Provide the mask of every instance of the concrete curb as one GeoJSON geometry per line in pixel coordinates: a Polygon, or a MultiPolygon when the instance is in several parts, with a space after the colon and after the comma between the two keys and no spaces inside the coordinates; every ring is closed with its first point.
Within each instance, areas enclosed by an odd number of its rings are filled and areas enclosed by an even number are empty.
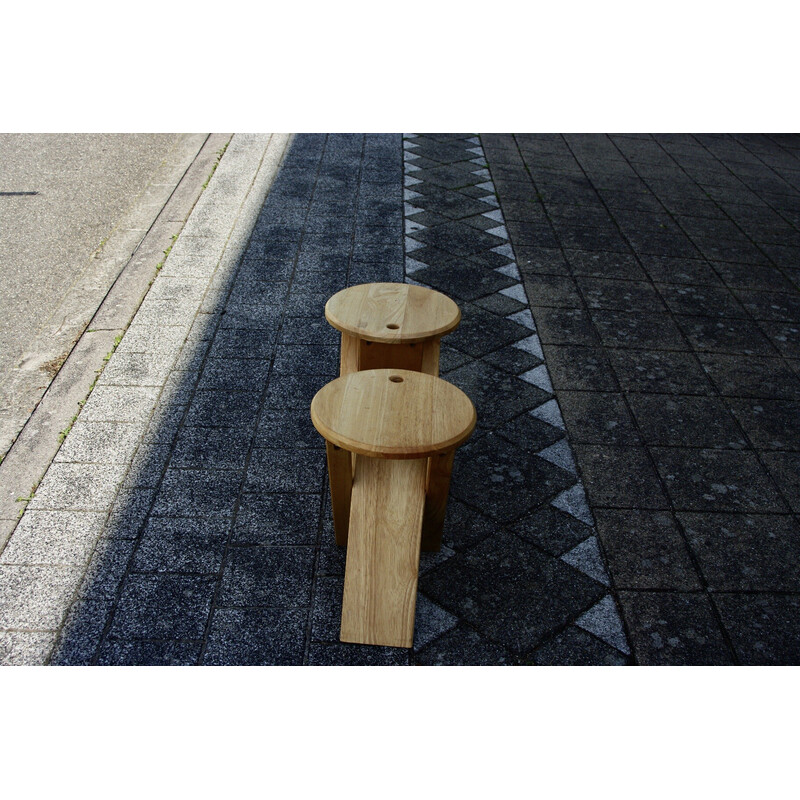
{"type": "MultiPolygon", "coordinates": [[[[87,270],[78,278],[33,345],[32,352],[48,353],[68,349],[69,355],[49,386],[36,389],[33,384],[22,390],[33,409],[26,421],[19,420],[20,429],[0,466],[0,551],[18,523],[21,506],[17,498],[26,497],[40,481],[60,446],[60,432],[65,430],[87,395],[117,337],[124,332],[146,293],[166,250],[181,231],[199,196],[221,148],[230,140],[230,134],[190,134],[184,139],[178,158],[162,167],[134,205],[124,216],[103,246],[93,256],[93,270],[87,270]]],[[[41,381],[38,369],[21,369],[16,379],[20,386],[41,381]]]]}

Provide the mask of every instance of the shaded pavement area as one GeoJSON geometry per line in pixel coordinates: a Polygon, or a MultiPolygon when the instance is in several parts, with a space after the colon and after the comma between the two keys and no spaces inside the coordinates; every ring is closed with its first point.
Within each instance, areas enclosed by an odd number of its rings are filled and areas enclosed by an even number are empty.
{"type": "Polygon", "coordinates": [[[800,660],[800,272],[800,136],[716,135],[489,135],[482,140],[558,398],[597,525],[598,534],[637,664],[797,664],[800,660]]]}

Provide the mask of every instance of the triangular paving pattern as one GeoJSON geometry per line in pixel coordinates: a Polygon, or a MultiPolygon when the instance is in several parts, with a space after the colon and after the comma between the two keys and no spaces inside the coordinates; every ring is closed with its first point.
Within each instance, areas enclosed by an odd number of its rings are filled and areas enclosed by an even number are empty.
{"type": "Polygon", "coordinates": [[[462,309],[462,325],[443,340],[442,375],[472,397],[479,418],[473,439],[457,452],[450,503],[489,518],[494,534],[474,540],[448,510],[443,551],[420,575],[421,607],[431,623],[415,643],[415,651],[425,652],[425,646],[459,625],[491,644],[518,654],[532,652],[539,641],[565,625],[576,625],[628,655],[629,649],[614,600],[608,593],[609,580],[577,470],[535,325],[479,138],[474,135],[407,134],[404,141],[406,194],[405,203],[406,282],[431,287],[454,298],[462,309]],[[557,525],[560,519],[572,519],[589,534],[565,553],[535,544],[554,541],[557,535],[537,535],[519,522],[537,519],[541,525],[557,525]],[[527,555],[530,573],[543,585],[534,589],[506,577],[505,561],[492,568],[495,548],[527,555]],[[552,615],[531,614],[538,592],[553,595],[552,615]],[[486,583],[481,568],[495,569],[497,580],[486,583]],[[506,628],[494,622],[498,613],[506,620],[506,628]],[[475,590],[491,585],[490,595],[475,590]]]}

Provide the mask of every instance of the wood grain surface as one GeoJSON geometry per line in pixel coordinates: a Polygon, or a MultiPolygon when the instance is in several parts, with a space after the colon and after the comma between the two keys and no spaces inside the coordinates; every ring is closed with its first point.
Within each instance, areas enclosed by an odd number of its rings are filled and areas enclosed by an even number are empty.
{"type": "Polygon", "coordinates": [[[476,413],[472,402],[460,389],[441,379],[424,373],[405,370],[377,369],[356,372],[337,378],[318,391],[311,403],[311,419],[318,432],[328,441],[347,450],[365,455],[389,459],[413,459],[431,456],[454,449],[469,437],[476,423],[476,413]]]}
{"type": "Polygon", "coordinates": [[[454,301],[440,292],[415,285],[395,283],[370,283],[355,286],[342,290],[331,297],[326,304],[325,317],[331,325],[342,332],[361,339],[388,344],[420,342],[434,338],[439,338],[457,327],[461,317],[460,310],[454,301]]]}
{"type": "Polygon", "coordinates": [[[427,459],[395,460],[390,461],[358,455],[356,459],[344,586],[340,638],[344,642],[411,648],[413,640],[422,521],[425,498],[427,459]]]}

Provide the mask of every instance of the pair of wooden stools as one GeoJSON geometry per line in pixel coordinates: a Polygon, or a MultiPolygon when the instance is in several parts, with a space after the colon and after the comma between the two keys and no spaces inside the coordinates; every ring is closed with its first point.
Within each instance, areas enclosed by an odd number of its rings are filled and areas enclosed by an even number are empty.
{"type": "Polygon", "coordinates": [[[439,377],[439,339],[456,328],[462,315],[454,302],[439,292],[408,284],[374,283],[348,288],[331,297],[325,307],[326,320],[341,333],[340,377],[323,387],[311,401],[311,418],[316,429],[325,439],[336,543],[347,547],[340,639],[345,642],[406,647],[412,647],[420,550],[439,550],[455,450],[472,434],[476,421],[474,405],[462,391],[439,377]]]}

